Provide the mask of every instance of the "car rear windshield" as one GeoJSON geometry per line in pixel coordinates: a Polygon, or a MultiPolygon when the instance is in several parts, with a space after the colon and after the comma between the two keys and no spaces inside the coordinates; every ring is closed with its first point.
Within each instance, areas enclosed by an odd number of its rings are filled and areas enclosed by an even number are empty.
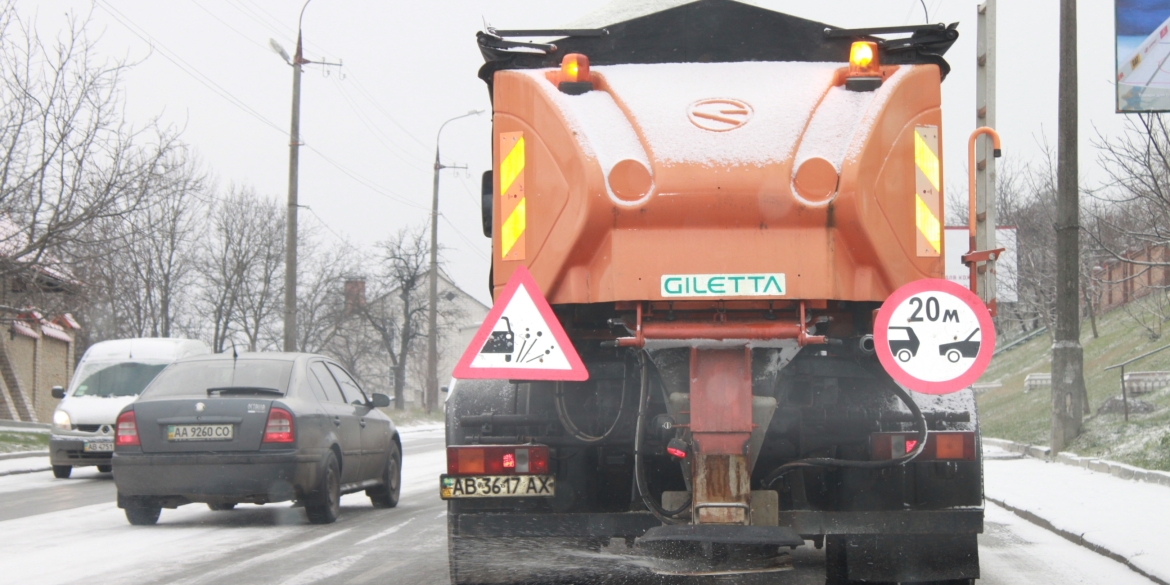
{"type": "Polygon", "coordinates": [[[144,389],[168,364],[128,362],[120,363],[86,363],[75,376],[79,381],[73,391],[72,396],[119,397],[140,395],[144,389]]]}
{"type": "Polygon", "coordinates": [[[176,363],[159,375],[143,395],[144,398],[183,396],[194,396],[207,397],[209,389],[243,388],[259,388],[276,390],[284,394],[287,390],[293,363],[285,360],[242,359],[236,360],[209,361],[205,360],[176,363]]]}

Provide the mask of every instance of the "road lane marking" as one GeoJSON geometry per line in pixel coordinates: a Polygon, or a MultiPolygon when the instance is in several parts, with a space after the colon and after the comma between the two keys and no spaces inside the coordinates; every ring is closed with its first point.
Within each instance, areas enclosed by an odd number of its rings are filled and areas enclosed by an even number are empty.
{"type": "Polygon", "coordinates": [[[414,519],[412,518],[401,523],[391,527],[383,531],[357,542],[356,545],[362,545],[367,543],[395,533],[403,527],[411,522],[414,519]]]}
{"type": "Polygon", "coordinates": [[[283,582],[282,585],[308,585],[328,579],[345,571],[363,557],[366,553],[351,555],[316,566],[310,568],[302,572],[283,582]]]}
{"type": "Polygon", "coordinates": [[[343,529],[309,541],[300,543],[286,548],[259,555],[243,561],[212,571],[197,576],[192,579],[176,582],[175,585],[196,584],[206,582],[212,582],[221,577],[225,577],[242,571],[253,566],[267,563],[280,558],[305,550],[313,548],[325,542],[352,530],[352,528],[343,529]]]}

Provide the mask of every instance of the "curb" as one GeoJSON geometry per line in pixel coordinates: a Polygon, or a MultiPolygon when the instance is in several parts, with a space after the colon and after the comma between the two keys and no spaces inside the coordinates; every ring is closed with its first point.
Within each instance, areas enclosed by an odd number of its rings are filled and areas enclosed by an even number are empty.
{"type": "Polygon", "coordinates": [[[986,499],[1000,506],[1022,518],[1071,542],[1125,565],[1135,572],[1161,585],[1170,585],[1170,583],[1139,568],[1124,556],[1109,550],[1100,545],[1085,540],[1082,534],[1078,534],[1056,527],[1047,520],[1031,512],[1010,505],[1003,501],[984,495],[986,499]]]}
{"type": "Polygon", "coordinates": [[[1161,471],[1143,469],[1125,464],[1097,458],[1081,457],[1073,453],[1064,452],[1060,453],[1053,459],[1051,455],[1051,449],[1046,446],[1027,445],[1007,440],[991,438],[983,438],[982,443],[1048,462],[1054,462],[1083,468],[1102,473],[1106,473],[1122,479],[1146,482],[1170,487],[1170,473],[1161,471]]]}
{"type": "Polygon", "coordinates": [[[50,423],[45,423],[0,419],[0,427],[24,428],[42,430],[47,430],[51,428],[50,423]]]}
{"type": "Polygon", "coordinates": [[[49,471],[53,468],[49,465],[48,467],[28,469],[16,470],[10,471],[0,472],[0,477],[23,474],[35,473],[49,471]]]}
{"type": "Polygon", "coordinates": [[[44,456],[45,457],[49,456],[49,450],[41,450],[39,451],[31,451],[7,453],[0,454],[0,461],[7,460],[44,456]]]}

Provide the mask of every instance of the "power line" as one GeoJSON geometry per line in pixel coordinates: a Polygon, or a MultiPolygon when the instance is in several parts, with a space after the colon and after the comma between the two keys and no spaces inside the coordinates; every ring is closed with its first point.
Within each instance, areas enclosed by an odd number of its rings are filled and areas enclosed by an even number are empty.
{"type": "Polygon", "coordinates": [[[281,134],[285,134],[285,130],[259,113],[209,77],[199,71],[137,25],[105,0],[94,0],[97,4],[106,10],[111,16],[125,27],[133,34],[145,42],[153,48],[157,48],[162,56],[210,90],[281,134]]]}
{"type": "Polygon", "coordinates": [[[195,5],[204,11],[217,21],[241,37],[265,50],[270,50],[270,49],[234,27],[229,23],[201,4],[196,0],[189,0],[195,5]]]}
{"type": "Polygon", "coordinates": [[[329,157],[311,145],[305,144],[304,146],[319,156],[355,181],[361,184],[374,192],[387,198],[411,207],[429,212],[429,209],[413,202],[401,195],[384,189],[329,157]]]}
{"type": "Polygon", "coordinates": [[[359,93],[369,101],[380,112],[390,121],[404,133],[425,149],[429,149],[430,145],[426,144],[397,121],[370,93],[359,80],[351,74],[350,77],[359,93]]]}
{"type": "Polygon", "coordinates": [[[426,164],[422,159],[409,160],[398,153],[395,149],[409,155],[416,156],[409,151],[393,142],[391,138],[379,130],[377,126],[359,107],[348,94],[340,81],[335,81],[341,95],[353,112],[364,124],[363,124],[373,137],[379,142],[394,156],[414,169],[425,173],[430,171],[413,165],[426,164]],[[387,144],[387,140],[392,141],[387,144]]]}
{"type": "Polygon", "coordinates": [[[462,233],[444,214],[440,213],[440,217],[449,225],[457,236],[470,246],[471,251],[485,260],[490,260],[490,256],[483,254],[474,243],[465,237],[462,233]]]}

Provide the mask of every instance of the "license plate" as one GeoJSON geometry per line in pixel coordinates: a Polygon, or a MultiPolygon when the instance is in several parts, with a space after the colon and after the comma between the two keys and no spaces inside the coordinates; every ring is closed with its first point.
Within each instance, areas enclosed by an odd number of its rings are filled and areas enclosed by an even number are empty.
{"type": "Polygon", "coordinates": [[[110,452],[114,451],[114,443],[109,441],[101,442],[92,442],[86,441],[83,446],[83,451],[88,452],[110,452]]]}
{"type": "Polygon", "coordinates": [[[441,475],[440,494],[442,499],[502,497],[550,497],[555,495],[555,477],[550,475],[483,476],[453,476],[441,475]]]}
{"type": "Polygon", "coordinates": [[[234,426],[230,424],[197,424],[193,425],[167,425],[167,440],[172,441],[224,441],[233,439],[234,426]]]}

